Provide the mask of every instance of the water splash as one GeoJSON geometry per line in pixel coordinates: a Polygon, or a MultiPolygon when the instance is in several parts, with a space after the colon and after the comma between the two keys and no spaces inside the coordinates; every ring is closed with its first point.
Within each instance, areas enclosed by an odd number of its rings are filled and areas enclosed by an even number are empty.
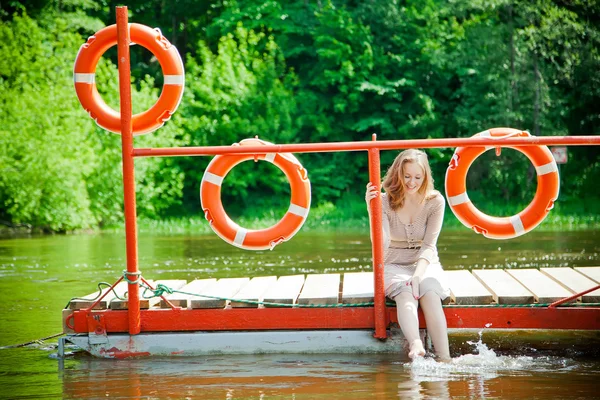
{"type": "Polygon", "coordinates": [[[521,355],[500,355],[483,343],[482,330],[477,341],[465,342],[473,347],[472,353],[459,356],[446,363],[441,363],[430,357],[422,357],[404,365],[410,372],[412,379],[417,382],[430,382],[454,380],[459,380],[472,377],[485,380],[492,379],[502,375],[514,376],[521,375],[535,371],[539,372],[560,370],[567,371],[575,367],[574,361],[561,357],[540,356],[536,357],[521,355]]]}

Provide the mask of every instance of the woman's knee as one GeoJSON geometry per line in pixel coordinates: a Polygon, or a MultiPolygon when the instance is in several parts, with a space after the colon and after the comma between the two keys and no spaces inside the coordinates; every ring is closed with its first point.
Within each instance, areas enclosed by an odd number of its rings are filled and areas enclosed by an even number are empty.
{"type": "Polygon", "coordinates": [[[420,297],[423,299],[437,299],[441,301],[438,295],[435,291],[431,290],[430,290],[426,292],[420,297]]]}
{"type": "Polygon", "coordinates": [[[413,296],[411,292],[402,291],[394,299],[397,304],[414,303],[415,303],[415,301],[413,296]]]}
{"type": "Polygon", "coordinates": [[[394,298],[396,304],[397,312],[401,313],[405,312],[416,313],[418,306],[418,301],[414,299],[411,293],[403,292],[399,294],[394,298]]]}
{"type": "Polygon", "coordinates": [[[419,301],[422,307],[423,305],[427,306],[436,306],[439,304],[440,308],[442,306],[442,302],[438,294],[434,291],[429,291],[424,294],[421,297],[419,301]]]}

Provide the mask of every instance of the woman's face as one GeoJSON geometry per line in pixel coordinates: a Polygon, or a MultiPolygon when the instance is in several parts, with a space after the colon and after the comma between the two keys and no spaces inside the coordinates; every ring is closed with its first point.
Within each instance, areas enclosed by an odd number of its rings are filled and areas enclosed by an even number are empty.
{"type": "Polygon", "coordinates": [[[417,163],[413,162],[406,162],[403,167],[402,176],[402,180],[406,189],[406,194],[413,194],[417,193],[421,186],[423,182],[424,176],[424,171],[417,163]]]}

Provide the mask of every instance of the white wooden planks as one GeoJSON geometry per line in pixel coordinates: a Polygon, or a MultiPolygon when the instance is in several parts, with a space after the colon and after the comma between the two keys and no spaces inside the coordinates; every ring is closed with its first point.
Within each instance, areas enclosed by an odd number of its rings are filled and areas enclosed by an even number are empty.
{"type": "Polygon", "coordinates": [[[277,281],[277,276],[265,276],[263,277],[255,277],[251,279],[249,283],[244,286],[241,290],[234,295],[231,302],[231,306],[239,308],[243,307],[246,308],[257,308],[259,304],[255,303],[242,302],[238,300],[247,300],[255,302],[263,301],[263,296],[267,289],[277,281]]]}
{"type": "MultiPolygon", "coordinates": [[[[304,275],[291,275],[289,276],[282,276],[264,293],[263,300],[264,302],[269,303],[296,304],[298,298],[304,284],[305,279],[304,275]]],[[[265,307],[274,307],[271,305],[265,305],[265,307]]]]}
{"type": "MultiPolygon", "coordinates": [[[[155,285],[152,285],[156,290],[159,284],[163,285],[173,290],[178,290],[187,284],[187,280],[173,279],[171,280],[162,280],[156,281],[155,285]]],[[[159,304],[162,300],[161,296],[157,296],[146,300],[150,301],[149,302],[149,308],[159,304]]],[[[145,294],[142,289],[142,296],[150,296],[154,294],[149,289],[145,294]]],[[[167,294],[163,294],[164,297],[167,294]]]]}
{"type": "MultiPolygon", "coordinates": [[[[214,278],[209,279],[195,280],[180,288],[179,291],[188,293],[192,294],[174,293],[163,296],[168,299],[174,306],[178,307],[187,308],[189,300],[197,297],[196,294],[202,294],[205,289],[209,286],[215,284],[217,280],[214,278]]],[[[166,301],[161,299],[160,306],[162,308],[171,308],[166,301]]]]}
{"type": "MultiPolygon", "coordinates": [[[[345,304],[364,303],[373,303],[374,277],[372,272],[356,272],[343,274],[343,286],[339,274],[296,275],[276,277],[271,277],[211,279],[196,280],[184,286],[185,280],[174,280],[148,281],[153,286],[161,283],[173,289],[191,293],[189,294],[174,293],[165,295],[175,306],[197,308],[225,308],[231,298],[231,307],[256,307],[258,305],[235,300],[246,300],[294,305],[299,304],[329,305],[338,303],[341,289],[341,302],[345,304]],[[198,297],[203,294],[217,298],[198,297]]],[[[475,270],[470,273],[466,270],[446,271],[447,280],[451,290],[454,303],[458,305],[488,304],[494,301],[503,304],[549,303],[592,288],[600,282],[600,267],[578,267],[572,268],[515,269],[507,270],[475,270]]],[[[127,301],[118,300],[113,293],[108,293],[104,300],[97,305],[95,309],[104,309],[108,307],[115,310],[127,309],[127,301]]],[[[79,300],[73,300],[69,306],[70,311],[91,307],[98,293],[92,293],[79,300]]],[[[140,293],[140,305],[142,309],[153,308],[159,301],[162,308],[171,307],[158,297],[143,299],[143,289],[140,293]]],[[[600,289],[582,296],[579,300],[588,303],[600,303],[600,289]]],[[[120,282],[115,291],[123,298],[128,288],[127,282],[120,282]]],[[[107,292],[108,288],[104,288],[103,293],[107,292]]]]}
{"type": "MultiPolygon", "coordinates": [[[[119,286],[117,291],[115,287],[115,291],[119,296],[114,298],[109,302],[109,308],[113,310],[124,310],[128,309],[128,303],[127,296],[128,286],[127,284],[124,286],[119,286]],[[125,300],[122,300],[117,297],[125,298],[125,300]]],[[[138,286],[139,294],[140,305],[140,309],[149,309],[150,305],[149,299],[144,299],[142,296],[145,290],[138,286]]],[[[146,280],[150,285],[154,287],[155,283],[153,280],[146,280]]],[[[150,296],[151,294],[146,293],[150,296]]]]}
{"type": "Polygon", "coordinates": [[[338,304],[340,277],[340,274],[320,274],[318,275],[308,275],[301,293],[298,300],[298,304],[311,304],[315,305],[332,304],[338,304]]]}
{"type": "Polygon", "coordinates": [[[539,303],[551,303],[573,295],[573,293],[559,284],[543,273],[536,269],[512,269],[505,271],[516,279],[534,295],[535,300],[539,303]]]}
{"type": "Polygon", "coordinates": [[[211,297],[195,297],[189,301],[190,307],[193,308],[224,308],[227,304],[228,300],[224,300],[223,298],[231,298],[245,285],[251,280],[248,278],[226,278],[218,280],[214,285],[212,285],[206,288],[202,294],[211,297]]]}
{"type": "Polygon", "coordinates": [[[594,281],[598,283],[600,283],[600,267],[596,266],[594,267],[575,267],[574,269],[579,272],[583,274],[594,281]]]}
{"type": "Polygon", "coordinates": [[[491,292],[467,270],[454,270],[444,272],[450,288],[452,292],[452,300],[458,305],[473,305],[488,304],[495,300],[491,292]]]}
{"type": "MultiPolygon", "coordinates": [[[[541,268],[540,271],[548,276],[564,287],[570,290],[574,294],[583,292],[598,285],[598,284],[581,273],[571,268],[541,268]]],[[[581,301],[585,303],[591,303],[600,302],[600,289],[590,292],[580,297],[581,301]]]]}
{"type": "Polygon", "coordinates": [[[346,304],[361,303],[368,303],[374,301],[374,274],[371,272],[358,272],[354,273],[345,273],[343,279],[342,303],[346,304]]]}
{"type": "Polygon", "coordinates": [[[495,269],[491,269],[487,270],[473,270],[472,273],[492,294],[495,301],[499,304],[524,304],[533,303],[534,299],[533,294],[524,287],[515,279],[503,270],[495,269]]]}
{"type": "MultiPolygon", "coordinates": [[[[72,300],[69,305],[69,309],[74,310],[84,309],[90,307],[95,301],[102,296],[98,296],[98,292],[95,292],[88,295],[81,297],[80,299],[72,300]]],[[[115,296],[114,292],[110,291],[93,309],[107,309],[110,302],[115,296]]],[[[114,288],[119,293],[124,293],[127,289],[127,282],[122,281],[114,288]]],[[[110,290],[110,287],[102,288],[101,295],[103,295],[110,290]]]]}

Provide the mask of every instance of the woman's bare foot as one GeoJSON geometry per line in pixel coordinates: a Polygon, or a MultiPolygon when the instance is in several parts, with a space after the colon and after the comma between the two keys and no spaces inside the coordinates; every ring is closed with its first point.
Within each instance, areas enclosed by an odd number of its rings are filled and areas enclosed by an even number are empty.
{"type": "Polygon", "coordinates": [[[426,353],[425,349],[424,349],[422,341],[419,339],[415,339],[410,345],[410,350],[408,354],[409,358],[413,359],[413,360],[418,357],[423,357],[426,353]]]}
{"type": "Polygon", "coordinates": [[[449,355],[436,355],[437,361],[440,362],[445,363],[449,363],[453,360],[452,359],[449,355]]]}

